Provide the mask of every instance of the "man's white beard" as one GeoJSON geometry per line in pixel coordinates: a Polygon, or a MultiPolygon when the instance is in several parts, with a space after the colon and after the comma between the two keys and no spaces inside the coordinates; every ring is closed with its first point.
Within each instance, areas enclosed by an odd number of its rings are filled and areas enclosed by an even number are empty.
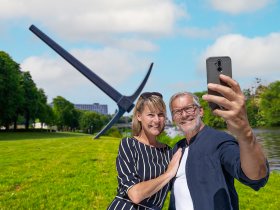
{"type": "Polygon", "coordinates": [[[199,129],[201,125],[201,119],[199,114],[198,113],[195,119],[195,123],[192,127],[184,128],[181,127],[181,129],[185,134],[194,132],[199,130],[199,129]]]}

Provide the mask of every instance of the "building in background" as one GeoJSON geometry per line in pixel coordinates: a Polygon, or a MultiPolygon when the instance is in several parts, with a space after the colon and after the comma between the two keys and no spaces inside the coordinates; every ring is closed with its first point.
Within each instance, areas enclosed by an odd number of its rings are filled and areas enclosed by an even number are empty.
{"type": "Polygon", "coordinates": [[[93,111],[101,114],[108,115],[108,106],[103,104],[95,103],[91,104],[74,104],[74,107],[77,109],[82,110],[93,111]]]}

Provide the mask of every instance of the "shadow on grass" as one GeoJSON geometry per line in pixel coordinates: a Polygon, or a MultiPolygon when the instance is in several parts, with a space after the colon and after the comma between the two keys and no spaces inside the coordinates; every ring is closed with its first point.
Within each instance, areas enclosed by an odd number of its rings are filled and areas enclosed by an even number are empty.
{"type": "Polygon", "coordinates": [[[0,132],[0,141],[9,141],[28,140],[32,140],[36,139],[40,140],[49,139],[60,138],[64,138],[85,136],[91,136],[87,134],[78,133],[64,132],[0,132]]]}

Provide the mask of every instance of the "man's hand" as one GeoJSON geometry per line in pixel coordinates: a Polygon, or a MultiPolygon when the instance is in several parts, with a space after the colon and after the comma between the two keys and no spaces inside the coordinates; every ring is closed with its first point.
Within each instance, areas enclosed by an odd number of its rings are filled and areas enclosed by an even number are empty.
{"type": "Polygon", "coordinates": [[[221,85],[210,83],[208,84],[208,88],[212,90],[220,93],[224,97],[212,95],[205,95],[201,98],[209,102],[212,102],[224,107],[224,110],[218,109],[213,110],[213,114],[217,115],[223,118],[227,124],[228,130],[239,139],[240,138],[242,139],[249,134],[247,133],[252,131],[248,121],[246,109],[245,98],[244,94],[243,94],[239,85],[236,81],[229,77],[224,75],[220,75],[220,79],[226,83],[229,87],[221,85]]]}
{"type": "Polygon", "coordinates": [[[228,130],[235,136],[239,143],[240,149],[240,153],[241,167],[243,171],[247,177],[253,180],[257,180],[262,178],[266,176],[268,170],[266,166],[266,159],[261,146],[256,140],[251,127],[250,127],[247,115],[245,103],[245,97],[240,88],[239,84],[234,80],[229,77],[224,75],[220,75],[220,79],[225,82],[229,87],[225,86],[211,83],[208,84],[208,88],[214,91],[218,92],[223,96],[205,95],[204,94],[203,99],[209,102],[212,102],[224,107],[224,110],[219,109],[215,109],[212,113],[221,117],[226,121],[228,130]]]}

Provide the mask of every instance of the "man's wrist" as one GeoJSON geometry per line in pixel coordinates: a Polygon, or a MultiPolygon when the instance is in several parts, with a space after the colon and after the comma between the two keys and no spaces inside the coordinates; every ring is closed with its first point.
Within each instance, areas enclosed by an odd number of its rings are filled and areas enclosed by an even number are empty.
{"type": "Polygon", "coordinates": [[[243,128],[242,132],[240,132],[240,134],[235,137],[237,138],[239,143],[244,143],[251,144],[255,143],[256,139],[252,129],[250,126],[248,127],[243,128]]]}

